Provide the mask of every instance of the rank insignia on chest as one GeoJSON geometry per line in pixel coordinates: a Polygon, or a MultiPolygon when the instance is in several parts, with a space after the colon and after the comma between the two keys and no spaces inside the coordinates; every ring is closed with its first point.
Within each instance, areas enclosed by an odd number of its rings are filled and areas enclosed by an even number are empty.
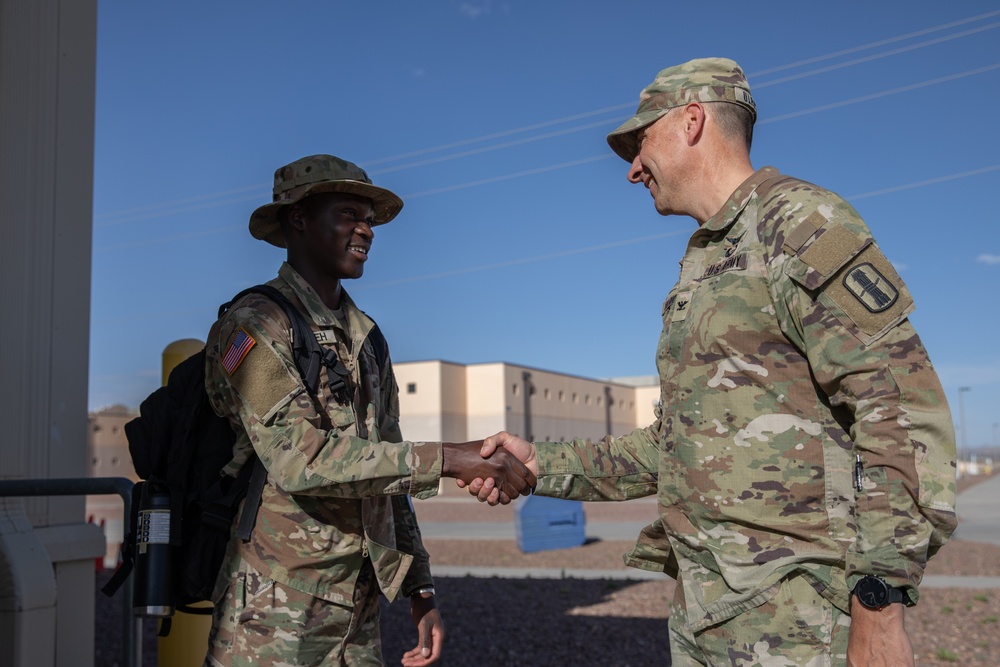
{"type": "Polygon", "coordinates": [[[241,327],[237,331],[223,357],[221,363],[229,375],[233,374],[256,343],[255,339],[241,327]]]}
{"type": "Polygon", "coordinates": [[[744,237],[746,233],[745,231],[737,236],[733,237],[726,236],[725,257],[730,257],[735,253],[744,237]]]}
{"type": "Polygon", "coordinates": [[[692,292],[683,292],[676,295],[674,302],[674,308],[671,320],[673,322],[677,322],[684,321],[687,317],[692,296],[692,292]]]}
{"type": "Polygon", "coordinates": [[[871,263],[864,263],[856,266],[849,271],[843,279],[843,283],[847,290],[853,295],[872,313],[877,313],[885,311],[895,303],[899,295],[898,291],[871,263]]]}

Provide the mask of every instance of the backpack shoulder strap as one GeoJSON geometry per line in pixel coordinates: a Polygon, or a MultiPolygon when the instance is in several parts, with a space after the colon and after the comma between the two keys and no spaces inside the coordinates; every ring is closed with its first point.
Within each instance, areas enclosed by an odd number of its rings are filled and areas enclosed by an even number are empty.
{"type": "Polygon", "coordinates": [[[270,285],[260,284],[243,290],[219,308],[219,318],[225,313],[231,305],[248,294],[254,293],[264,295],[282,307],[290,321],[292,329],[293,356],[297,367],[311,395],[315,395],[318,389],[320,368],[323,356],[322,351],[308,323],[294,304],[277,289],[270,285]]]}
{"type": "MultiPolygon", "coordinates": [[[[319,386],[320,367],[323,360],[323,352],[310,326],[301,313],[289,299],[275,287],[263,283],[245,289],[237,294],[228,302],[221,305],[218,314],[219,318],[236,302],[245,296],[253,293],[265,296],[281,306],[289,320],[292,330],[293,359],[310,395],[316,396],[319,386]]],[[[244,510],[237,525],[236,536],[244,542],[249,540],[255,521],[267,475],[264,467],[258,457],[254,456],[251,466],[247,491],[244,502],[244,510]]]]}
{"type": "Polygon", "coordinates": [[[388,358],[388,345],[386,340],[377,323],[372,319],[373,326],[367,337],[371,344],[378,368],[380,372],[385,369],[388,358]]]}

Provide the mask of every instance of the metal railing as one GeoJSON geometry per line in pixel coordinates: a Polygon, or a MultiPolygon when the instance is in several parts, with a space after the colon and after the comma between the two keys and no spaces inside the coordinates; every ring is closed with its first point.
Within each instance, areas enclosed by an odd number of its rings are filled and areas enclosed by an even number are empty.
{"type": "MultiPolygon", "coordinates": [[[[124,506],[123,518],[126,523],[125,530],[130,516],[133,482],[127,478],[117,477],[100,477],[98,478],[73,478],[30,480],[0,480],[0,497],[58,496],[95,495],[118,494],[122,499],[124,506]]],[[[132,609],[133,576],[129,574],[122,587],[122,667],[139,667],[141,654],[141,634],[138,629],[140,621],[133,616],[132,609]]]]}

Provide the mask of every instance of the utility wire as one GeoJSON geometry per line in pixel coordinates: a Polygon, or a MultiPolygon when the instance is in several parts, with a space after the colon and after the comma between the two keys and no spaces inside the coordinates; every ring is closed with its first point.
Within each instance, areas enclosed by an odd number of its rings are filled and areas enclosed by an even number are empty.
{"type": "Polygon", "coordinates": [[[910,39],[932,33],[1000,15],[1000,10],[998,10],[957,21],[940,25],[903,35],[824,55],[803,60],[789,64],[758,71],[749,76],[753,77],[759,77],[778,72],[827,60],[910,39]]]}
{"type": "MultiPolygon", "coordinates": [[[[842,101],[760,120],[758,126],[808,115],[939,84],[1000,69],[1000,63],[976,69],[842,101]]],[[[404,201],[466,189],[581,165],[615,157],[611,152],[564,162],[533,169],[520,171],[483,179],[405,194],[402,197],[404,201]]],[[[173,236],[95,247],[93,253],[98,253],[170,242],[188,238],[183,236],[173,236]]],[[[201,210],[226,204],[260,200],[259,195],[250,195],[207,204],[195,205],[172,211],[170,215],[201,210]]],[[[201,230],[200,236],[235,229],[231,226],[201,230]]],[[[160,217],[167,214],[151,213],[140,216],[136,216],[136,220],[160,217]]],[[[119,224],[124,221],[105,223],[105,226],[119,224]]]]}
{"type": "MultiPolygon", "coordinates": [[[[251,197],[224,200],[192,208],[185,205],[248,191],[261,192],[270,188],[270,184],[261,183],[240,188],[188,198],[99,214],[95,216],[95,227],[102,227],[188,212],[236,202],[249,201],[251,197]],[[176,206],[185,206],[177,211],[172,210],[154,214],[149,211],[172,208],[176,206]],[[128,218],[111,222],[109,219],[123,217],[128,218]],[[146,215],[133,215],[145,211],[146,215]]],[[[563,123],[634,107],[633,101],[495,133],[365,162],[367,166],[400,160],[491,140],[563,123]]],[[[784,65],[750,74],[750,79],[886,45],[1000,15],[1000,10],[958,21],[942,24],[911,33],[784,65]]],[[[966,36],[997,27],[1000,23],[990,25],[872,56],[754,85],[755,90],[858,64],[966,36]]],[[[591,128],[602,123],[595,123],[502,145],[497,148],[487,148],[461,153],[455,156],[443,156],[432,160],[397,166],[372,173],[379,174],[467,156],[591,128]]]]}
{"type": "MultiPolygon", "coordinates": [[[[692,232],[686,228],[668,232],[580,248],[573,248],[546,254],[466,267],[443,272],[413,276],[364,285],[356,285],[351,288],[351,292],[367,291],[406,284],[435,280],[528,264],[571,256],[580,255],[621,247],[650,242],[680,235],[688,235],[692,232]]],[[[854,201],[971,177],[1000,170],[1000,164],[924,180],[860,194],[843,197],[849,201],[854,201]]],[[[140,319],[146,320],[163,317],[164,313],[157,312],[144,314],[134,314],[112,318],[101,318],[93,321],[103,323],[140,319]]],[[[171,317],[186,313],[201,312],[199,308],[183,311],[170,312],[171,317]]]]}
{"type": "Polygon", "coordinates": [[[1000,68],[1000,63],[983,67],[896,88],[866,95],[839,102],[823,105],[760,120],[757,124],[762,125],[786,120],[872,100],[914,90],[992,71],[1000,68]]]}

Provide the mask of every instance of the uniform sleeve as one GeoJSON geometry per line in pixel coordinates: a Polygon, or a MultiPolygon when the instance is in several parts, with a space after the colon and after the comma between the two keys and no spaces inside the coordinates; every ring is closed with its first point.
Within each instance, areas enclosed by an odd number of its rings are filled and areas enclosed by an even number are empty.
{"type": "MultiPolygon", "coordinates": [[[[395,525],[395,535],[397,548],[404,553],[412,554],[414,558],[402,585],[403,594],[408,596],[418,589],[433,586],[429,555],[422,542],[422,537],[412,504],[406,496],[393,496],[392,502],[395,525]]],[[[399,424],[399,409],[398,386],[387,354],[385,367],[380,370],[379,382],[383,404],[378,413],[380,417],[379,433],[383,439],[393,442],[402,442],[399,424]]]]}
{"type": "Polygon", "coordinates": [[[844,201],[805,217],[806,231],[791,232],[770,265],[774,300],[784,332],[806,355],[815,381],[850,437],[863,469],[860,491],[855,487],[857,536],[847,555],[846,572],[848,590],[865,574],[882,576],[893,586],[904,588],[915,603],[925,563],[947,540],[955,527],[955,452],[954,429],[944,393],[928,355],[908,318],[914,304],[901,279],[874,242],[860,217],[844,201]]]}
{"type": "Polygon", "coordinates": [[[286,318],[276,304],[249,296],[214,328],[207,363],[207,378],[211,401],[216,411],[243,425],[252,446],[276,483],[288,493],[313,494],[355,498],[408,493],[420,499],[436,495],[442,464],[441,444],[394,441],[371,442],[355,435],[353,410],[345,409],[330,415],[321,412],[305,387],[292,359],[286,318]]]}
{"type": "Polygon", "coordinates": [[[535,494],[584,501],[621,501],[657,494],[659,448],[656,435],[659,431],[660,423],[658,419],[653,425],[635,430],[628,435],[617,437],[609,436],[596,443],[578,439],[567,442],[535,442],[538,470],[535,494]]]}

